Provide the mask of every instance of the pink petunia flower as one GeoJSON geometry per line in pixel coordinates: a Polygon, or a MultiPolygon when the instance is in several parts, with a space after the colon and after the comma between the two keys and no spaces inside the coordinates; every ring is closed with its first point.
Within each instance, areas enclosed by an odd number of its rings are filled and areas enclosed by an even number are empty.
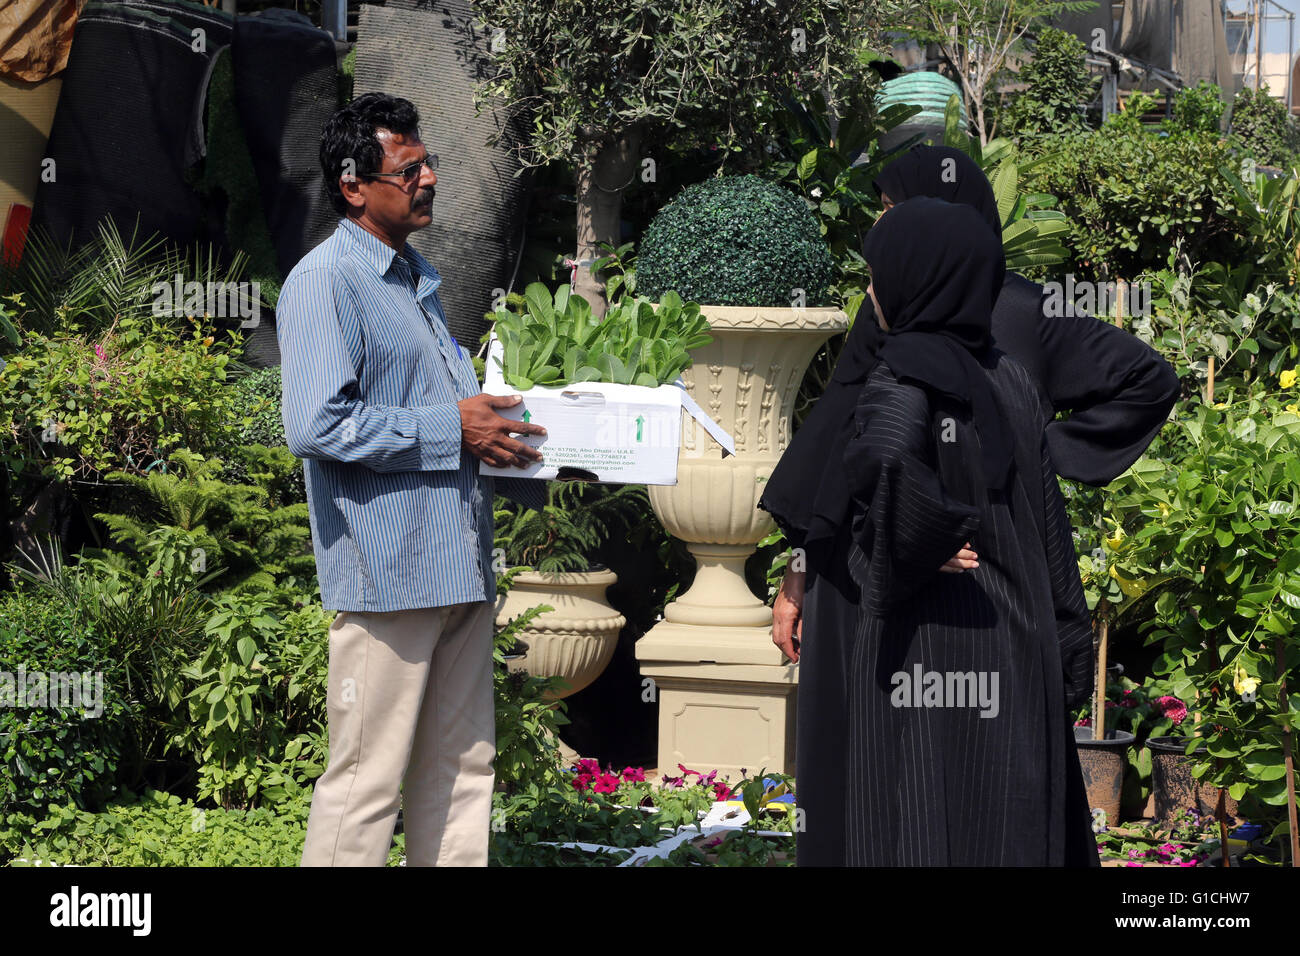
{"type": "Polygon", "coordinates": [[[580,792],[586,791],[590,785],[593,775],[586,773],[577,775],[574,779],[574,788],[580,792]]]}
{"type": "Polygon", "coordinates": [[[1187,716],[1186,705],[1178,698],[1171,696],[1164,696],[1157,699],[1157,704],[1165,716],[1169,717],[1175,725],[1180,724],[1187,716]]]}
{"type": "Polygon", "coordinates": [[[646,779],[643,768],[626,767],[622,772],[622,777],[625,781],[632,782],[644,782],[646,779]]]}
{"type": "Polygon", "coordinates": [[[585,759],[579,759],[577,763],[578,770],[582,773],[594,776],[602,772],[598,760],[587,758],[585,759]]]}
{"type": "Polygon", "coordinates": [[[620,783],[619,777],[613,774],[607,773],[601,773],[592,788],[595,793],[612,793],[616,791],[620,783]]]}
{"type": "Polygon", "coordinates": [[[728,800],[732,798],[733,794],[727,784],[722,782],[713,783],[714,797],[715,800],[728,800]]]}

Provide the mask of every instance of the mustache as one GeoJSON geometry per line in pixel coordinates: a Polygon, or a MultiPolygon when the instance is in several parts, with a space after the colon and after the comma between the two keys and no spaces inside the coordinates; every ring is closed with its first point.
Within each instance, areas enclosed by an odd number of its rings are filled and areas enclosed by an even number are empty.
{"type": "Polygon", "coordinates": [[[414,205],[421,205],[431,201],[436,197],[436,190],[433,186],[425,190],[421,190],[414,201],[414,205]]]}

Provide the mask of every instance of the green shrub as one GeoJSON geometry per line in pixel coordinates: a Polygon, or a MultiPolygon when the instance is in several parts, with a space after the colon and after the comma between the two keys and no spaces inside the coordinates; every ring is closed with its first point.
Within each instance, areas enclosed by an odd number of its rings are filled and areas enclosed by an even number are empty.
{"type": "Polygon", "coordinates": [[[224,388],[229,349],[201,330],[178,342],[174,333],[148,319],[127,318],[100,339],[73,333],[27,334],[22,347],[0,371],[0,433],[5,467],[22,474],[38,472],[53,478],[96,478],[113,469],[141,475],[178,447],[204,452],[235,432],[234,396],[224,388]]]}
{"type": "MultiPolygon", "coordinates": [[[[287,448],[282,416],[282,383],[280,366],[272,366],[239,376],[227,387],[234,398],[234,408],[240,423],[236,434],[217,452],[227,461],[223,479],[234,484],[252,484],[251,475],[258,470],[256,455],[250,453],[246,446],[260,445],[269,448],[287,448]]],[[[284,479],[281,500],[285,503],[306,501],[305,486],[301,461],[293,459],[293,467],[284,479]]]]}
{"type": "Polygon", "coordinates": [[[714,178],[688,187],[661,209],[646,231],[638,257],[637,292],[655,301],[674,290],[685,300],[710,305],[786,307],[797,304],[798,290],[803,290],[803,304],[816,307],[827,303],[834,265],[816,217],[800,197],[754,175],[714,178]]]}
{"type": "Polygon", "coordinates": [[[1034,48],[1032,59],[1021,72],[1020,79],[1028,87],[1015,98],[1008,111],[1007,124],[1016,136],[1078,132],[1089,128],[1085,108],[1094,95],[1096,83],[1086,65],[1087,50],[1083,42],[1069,32],[1047,27],[1040,33],[1034,48]]]}
{"type": "Polygon", "coordinates": [[[1231,126],[1232,138],[1239,143],[1244,152],[1262,165],[1289,166],[1297,163],[1297,153],[1300,149],[1300,128],[1288,114],[1285,104],[1273,97],[1266,86],[1258,91],[1244,88],[1237,93],[1233,103],[1231,126]]]}
{"type": "MultiPolygon", "coordinates": [[[[126,693],[123,669],[91,629],[86,628],[76,608],[48,593],[27,586],[0,597],[0,731],[0,824],[43,816],[49,806],[70,802],[89,810],[118,795],[120,776],[132,784],[138,756],[133,727],[139,705],[126,693]],[[48,673],[91,675],[91,683],[82,685],[91,698],[75,698],[90,708],[54,707],[47,688],[45,705],[28,708],[31,675],[48,673]]],[[[60,687],[57,703],[70,703],[60,687]]]]}
{"type": "Polygon", "coordinates": [[[1173,245],[1194,261],[1234,262],[1256,257],[1252,240],[1239,236],[1230,219],[1235,199],[1233,188],[1220,171],[1222,166],[1237,167],[1230,146],[1213,133],[1184,133],[1170,136],[1114,125],[1098,131],[1047,139],[1035,144],[1045,155],[1030,170],[1023,189],[1056,195],[1071,227],[1064,240],[1072,255],[1062,270],[1083,278],[1135,278],[1145,270],[1163,268],[1173,245]]]}
{"type": "Polygon", "coordinates": [[[1217,134],[1225,107],[1220,88],[1216,85],[1202,79],[1196,86],[1179,90],[1174,97],[1172,106],[1174,127],[1182,130],[1217,134]]]}

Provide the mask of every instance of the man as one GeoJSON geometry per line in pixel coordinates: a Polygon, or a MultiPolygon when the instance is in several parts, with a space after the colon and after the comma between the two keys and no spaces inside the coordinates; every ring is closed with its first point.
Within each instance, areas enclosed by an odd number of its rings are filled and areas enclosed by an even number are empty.
{"type": "MultiPolygon", "coordinates": [[[[521,398],[481,395],[470,356],[450,334],[438,295],[439,274],[405,240],[431,222],[437,162],[420,139],[416,108],[407,100],[376,93],[361,96],[331,117],[322,134],[320,155],[328,190],[342,220],[334,233],[299,262],[284,283],[277,310],[277,333],[283,361],[283,415],[289,449],[304,461],[312,533],[323,604],[339,612],[331,625],[328,687],[329,765],[315,787],[302,863],[306,865],[384,865],[402,800],[408,865],[486,865],[495,749],[491,654],[495,579],[491,564],[493,479],[479,476],[479,459],[501,466],[539,460],[540,452],[510,435],[545,435],[543,427],[506,420],[495,412],[521,398]]],[[[502,478],[498,490],[538,509],[545,501],[541,482],[502,478]]]]}

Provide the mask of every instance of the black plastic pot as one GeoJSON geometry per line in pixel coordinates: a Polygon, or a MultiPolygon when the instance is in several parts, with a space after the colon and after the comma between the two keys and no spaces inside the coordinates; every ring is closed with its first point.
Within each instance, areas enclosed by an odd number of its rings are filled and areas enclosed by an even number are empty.
{"type": "MultiPolygon", "coordinates": [[[[1220,789],[1204,783],[1192,776],[1191,770],[1197,758],[1185,754],[1187,738],[1165,736],[1150,739],[1145,743],[1152,755],[1152,783],[1155,819],[1158,825],[1172,826],[1179,822],[1187,810],[1194,807],[1203,815],[1213,816],[1216,811],[1220,789]]],[[[1225,793],[1225,810],[1229,817],[1236,818],[1238,803],[1225,793]]],[[[1202,751],[1205,747],[1203,743],[1197,745],[1196,752],[1202,751]]]]}
{"type": "Polygon", "coordinates": [[[1134,735],[1125,731],[1107,730],[1104,739],[1094,739],[1092,727],[1074,727],[1075,738],[1090,808],[1104,810],[1106,826],[1112,826],[1119,822],[1121,794],[1124,769],[1126,764],[1125,753],[1135,740],[1134,735]]]}

